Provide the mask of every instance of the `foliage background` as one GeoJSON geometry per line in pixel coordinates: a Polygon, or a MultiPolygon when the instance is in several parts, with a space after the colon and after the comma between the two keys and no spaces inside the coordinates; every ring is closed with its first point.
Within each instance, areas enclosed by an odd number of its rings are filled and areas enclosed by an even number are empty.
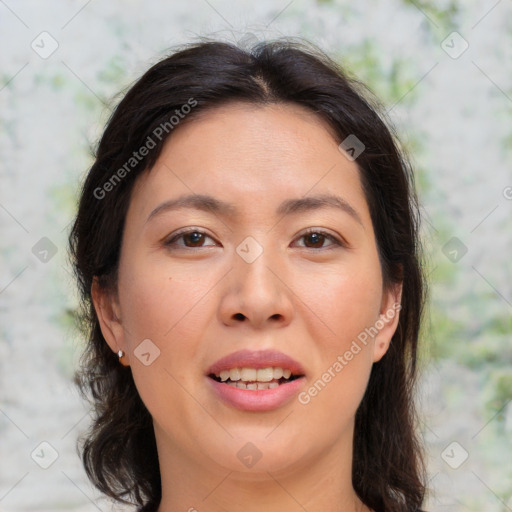
{"type": "Polygon", "coordinates": [[[0,399],[0,511],[51,510],[111,510],[111,504],[100,499],[87,482],[74,448],[78,434],[87,427],[88,413],[72,385],[72,376],[83,341],[73,328],[72,315],[76,302],[66,254],[66,237],[75,209],[78,186],[91,162],[89,148],[95,145],[117,95],[172,46],[208,34],[232,41],[249,41],[285,35],[307,37],[335,57],[376,92],[414,161],[425,217],[424,236],[431,287],[430,320],[423,331],[424,345],[419,401],[429,466],[430,488],[427,511],[512,511],[512,143],[512,5],[511,1],[403,0],[349,2],[345,0],[240,1],[192,0],[183,3],[134,0],[48,0],[0,0],[0,399]],[[58,451],[58,459],[46,471],[35,464],[30,454],[45,440],[58,451]],[[42,31],[48,31],[60,46],[45,60],[30,47],[42,31]],[[454,30],[470,45],[458,58],[448,55],[462,45],[454,30]],[[460,458],[467,451],[468,459],[455,470],[446,461],[460,458]],[[55,255],[41,262],[38,243],[55,255]]]}

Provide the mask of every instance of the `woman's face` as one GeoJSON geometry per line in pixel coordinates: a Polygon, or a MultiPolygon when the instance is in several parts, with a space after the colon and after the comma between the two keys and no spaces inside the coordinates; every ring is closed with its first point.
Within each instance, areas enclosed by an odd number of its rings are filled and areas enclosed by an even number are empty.
{"type": "Polygon", "coordinates": [[[116,297],[93,293],[103,332],[113,351],[124,349],[139,392],[153,418],[158,445],[181,460],[207,467],[254,473],[298,471],[323,457],[351,454],[354,417],[365,390],[373,363],[383,357],[399,316],[393,306],[399,298],[399,290],[385,293],[374,233],[357,166],[341,152],[325,125],[313,114],[296,106],[257,106],[234,104],[211,110],[203,116],[175,129],[153,169],[138,178],[127,214],[120,261],[118,288],[116,297]],[[300,377],[284,382],[281,369],[300,377]]]}

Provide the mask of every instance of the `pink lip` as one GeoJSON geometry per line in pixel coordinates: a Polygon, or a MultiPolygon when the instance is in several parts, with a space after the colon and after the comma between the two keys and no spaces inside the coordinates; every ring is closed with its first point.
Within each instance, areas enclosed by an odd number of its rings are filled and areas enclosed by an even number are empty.
{"type": "MultiPolygon", "coordinates": [[[[278,408],[288,402],[297,394],[304,383],[304,376],[283,384],[275,388],[263,390],[254,390],[240,389],[207,377],[207,379],[218,397],[231,406],[246,411],[266,411],[278,408]]],[[[247,350],[241,350],[222,358],[213,364],[207,371],[207,375],[217,374],[224,370],[235,368],[253,368],[257,369],[271,367],[278,367],[291,370],[293,375],[304,375],[305,371],[301,364],[290,357],[280,352],[272,350],[253,351],[247,350]]]]}
{"type": "Polygon", "coordinates": [[[272,389],[260,390],[255,390],[239,389],[221,382],[218,382],[210,378],[207,379],[213,387],[214,393],[229,405],[241,410],[248,411],[267,411],[275,409],[282,406],[291,400],[297,395],[304,382],[304,376],[272,389]]]}
{"type": "Polygon", "coordinates": [[[240,350],[222,358],[217,361],[208,369],[207,374],[217,374],[224,370],[228,370],[234,368],[253,368],[257,369],[269,367],[281,367],[284,369],[290,369],[293,375],[304,375],[306,370],[296,361],[290,357],[280,352],[272,350],[253,351],[247,350],[240,350]]]}

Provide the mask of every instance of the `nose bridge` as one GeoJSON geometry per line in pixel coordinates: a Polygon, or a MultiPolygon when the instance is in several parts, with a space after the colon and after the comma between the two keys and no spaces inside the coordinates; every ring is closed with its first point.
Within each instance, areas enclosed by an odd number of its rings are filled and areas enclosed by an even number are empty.
{"type": "Polygon", "coordinates": [[[277,251],[265,242],[261,243],[252,237],[247,237],[237,247],[233,257],[233,267],[226,292],[223,315],[226,319],[242,318],[255,325],[261,325],[270,319],[289,320],[291,316],[292,308],[289,292],[282,279],[278,277],[283,268],[278,256],[277,251]]]}
{"type": "Polygon", "coordinates": [[[236,249],[235,261],[233,263],[235,273],[243,291],[253,296],[270,294],[273,295],[279,293],[277,283],[275,283],[276,277],[270,269],[280,266],[275,252],[268,241],[264,241],[261,243],[252,237],[246,237],[239,245],[236,249]]]}

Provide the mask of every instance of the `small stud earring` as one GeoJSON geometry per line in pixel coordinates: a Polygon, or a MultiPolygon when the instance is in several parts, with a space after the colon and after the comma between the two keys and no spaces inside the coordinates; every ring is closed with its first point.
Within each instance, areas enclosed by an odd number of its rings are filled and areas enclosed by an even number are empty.
{"type": "Polygon", "coordinates": [[[117,354],[119,359],[119,362],[124,366],[129,366],[129,365],[126,361],[125,356],[125,352],[121,350],[119,350],[117,354]]]}

